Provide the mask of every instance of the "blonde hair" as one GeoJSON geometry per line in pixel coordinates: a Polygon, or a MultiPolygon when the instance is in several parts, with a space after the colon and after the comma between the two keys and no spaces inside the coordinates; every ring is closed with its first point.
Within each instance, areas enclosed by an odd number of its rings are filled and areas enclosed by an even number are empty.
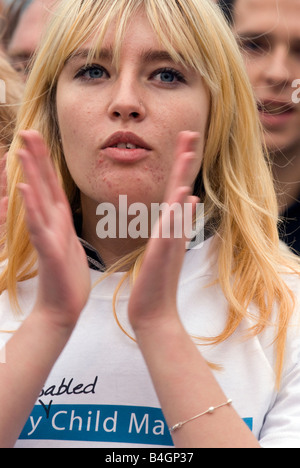
{"type": "MultiPolygon", "coordinates": [[[[288,321],[293,313],[294,303],[293,296],[281,277],[281,270],[298,271],[296,261],[280,251],[277,227],[277,204],[268,159],[261,145],[262,134],[255,102],[236,42],[218,7],[208,0],[70,0],[61,2],[53,17],[37,57],[26,87],[25,102],[19,116],[17,130],[33,128],[41,132],[50,148],[53,161],[74,212],[78,207],[78,191],[67,168],[60,143],[55,104],[56,84],[65,62],[87,40],[95,37],[95,50],[91,50],[90,60],[101,47],[101,43],[112,20],[117,20],[115,59],[117,63],[126,26],[138,8],[143,7],[149,20],[163,45],[175,60],[182,61],[197,70],[202,76],[210,91],[211,99],[211,110],[203,166],[196,182],[195,191],[204,203],[209,227],[220,238],[219,259],[219,281],[228,302],[229,309],[226,327],[220,335],[211,339],[212,344],[222,342],[230,336],[248,314],[247,310],[250,303],[254,303],[259,311],[251,332],[255,334],[261,333],[270,322],[276,304],[278,309],[277,334],[277,359],[276,370],[278,383],[282,370],[288,321]]],[[[22,171],[15,155],[21,143],[16,134],[8,161],[8,169],[10,200],[8,212],[7,233],[2,242],[3,253],[2,260],[10,259],[0,277],[0,291],[8,290],[13,305],[17,304],[16,286],[18,281],[23,281],[35,275],[36,255],[30,241],[24,217],[24,208],[17,191],[17,185],[22,179],[22,171]]],[[[130,256],[132,267],[128,275],[135,277],[138,273],[142,255],[140,251],[130,256]]]]}
{"type": "Polygon", "coordinates": [[[0,69],[1,91],[0,116],[0,149],[3,154],[8,151],[8,150],[13,138],[17,115],[22,99],[23,89],[23,84],[20,77],[10,64],[4,55],[0,55],[0,69]]]}

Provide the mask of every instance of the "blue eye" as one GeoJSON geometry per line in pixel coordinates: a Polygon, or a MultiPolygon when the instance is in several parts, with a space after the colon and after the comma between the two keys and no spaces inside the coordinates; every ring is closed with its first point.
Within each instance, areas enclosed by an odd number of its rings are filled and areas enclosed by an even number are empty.
{"type": "Polygon", "coordinates": [[[104,71],[101,69],[95,67],[90,69],[86,72],[88,76],[89,77],[93,79],[98,79],[103,77],[104,71]]]}
{"type": "Polygon", "coordinates": [[[169,68],[163,68],[165,69],[158,70],[153,73],[152,76],[154,79],[163,83],[172,84],[178,82],[186,82],[186,81],[183,75],[177,70],[169,68]]]}
{"type": "Polygon", "coordinates": [[[161,76],[161,80],[165,82],[173,82],[176,78],[175,74],[173,72],[169,71],[165,71],[160,74],[161,76]]]}
{"type": "Polygon", "coordinates": [[[98,65],[92,65],[81,68],[79,71],[76,75],[75,78],[81,78],[89,81],[94,80],[105,78],[109,75],[108,74],[104,68],[98,65]]]}

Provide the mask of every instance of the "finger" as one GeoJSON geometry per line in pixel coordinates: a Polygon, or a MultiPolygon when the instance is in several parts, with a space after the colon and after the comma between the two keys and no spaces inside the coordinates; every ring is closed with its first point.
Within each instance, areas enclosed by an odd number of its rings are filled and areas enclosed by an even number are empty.
{"type": "MultiPolygon", "coordinates": [[[[152,231],[151,237],[157,239],[185,239],[184,231],[185,211],[186,205],[188,202],[192,190],[188,187],[178,187],[172,195],[172,199],[170,199],[168,203],[163,204],[163,210],[152,231]]],[[[194,211],[194,207],[192,207],[192,211],[194,211]]],[[[194,197],[192,199],[194,203],[194,197]]]]}
{"type": "Polygon", "coordinates": [[[177,191],[177,199],[175,198],[173,205],[176,209],[171,209],[171,214],[174,213],[173,218],[173,222],[171,225],[174,238],[183,239],[181,240],[187,241],[191,240],[194,233],[193,227],[199,201],[200,201],[198,197],[191,195],[190,187],[180,187],[177,191]]]}
{"type": "Polygon", "coordinates": [[[38,241],[41,237],[41,232],[44,225],[39,209],[37,205],[37,201],[30,186],[22,183],[17,185],[20,192],[24,202],[25,210],[25,216],[26,222],[30,236],[32,242],[36,249],[39,250],[39,243],[38,241]]]}
{"type": "Polygon", "coordinates": [[[22,137],[24,144],[27,149],[32,155],[35,160],[36,164],[40,171],[41,176],[47,184],[52,198],[54,203],[57,202],[66,202],[66,198],[63,190],[59,181],[51,160],[50,156],[49,151],[41,135],[37,131],[33,130],[19,132],[21,137],[22,137]]]}
{"type": "MultiPolygon", "coordinates": [[[[50,205],[51,207],[52,202],[49,191],[42,178],[39,169],[36,165],[36,163],[31,153],[25,149],[20,149],[17,153],[19,157],[27,184],[30,188],[30,196],[35,198],[35,208],[39,213],[43,220],[44,224],[48,225],[48,218],[49,220],[48,212],[50,205]]],[[[27,189],[25,195],[26,197],[27,189]]]]}
{"type": "Polygon", "coordinates": [[[187,244],[186,244],[189,249],[189,242],[196,237],[198,233],[199,226],[203,226],[202,225],[203,218],[199,218],[203,216],[203,212],[200,208],[200,199],[195,196],[189,196],[186,201],[184,207],[185,205],[184,212],[184,231],[187,244]]]}
{"type": "Polygon", "coordinates": [[[181,132],[178,137],[177,146],[174,165],[170,177],[166,193],[166,200],[168,199],[177,187],[184,186],[192,187],[194,183],[195,175],[200,170],[201,160],[200,160],[196,150],[199,142],[199,134],[194,132],[181,132]]]}
{"type": "Polygon", "coordinates": [[[26,131],[21,131],[20,136],[22,140],[24,148],[29,152],[30,152],[35,161],[36,166],[38,167],[40,172],[42,176],[46,178],[46,172],[44,166],[43,160],[46,156],[47,149],[39,135],[39,133],[33,130],[28,130],[26,131]]]}
{"type": "Polygon", "coordinates": [[[193,152],[197,152],[197,147],[200,140],[200,134],[197,132],[185,131],[183,131],[179,133],[177,140],[177,150],[176,154],[186,152],[186,153],[193,152]]]}

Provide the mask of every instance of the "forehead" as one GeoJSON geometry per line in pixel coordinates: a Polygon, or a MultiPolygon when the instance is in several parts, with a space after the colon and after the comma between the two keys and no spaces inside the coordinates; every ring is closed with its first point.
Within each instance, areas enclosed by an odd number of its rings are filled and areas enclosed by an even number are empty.
{"type": "Polygon", "coordinates": [[[88,62],[96,56],[118,63],[122,57],[133,61],[137,56],[146,62],[164,60],[171,60],[177,62],[181,62],[186,64],[185,59],[178,49],[174,45],[166,35],[168,39],[164,40],[154,28],[151,24],[144,9],[138,9],[128,20],[125,24],[123,29],[123,33],[119,36],[120,28],[117,19],[113,18],[109,23],[107,29],[102,29],[102,34],[97,34],[90,38],[82,44],[80,48],[75,51],[67,58],[67,62],[74,57],[81,56],[86,57],[88,62]]]}
{"type": "Polygon", "coordinates": [[[234,14],[235,28],[237,33],[248,31],[246,32],[257,31],[266,32],[274,34],[284,31],[290,35],[300,37],[300,24],[299,20],[300,16],[300,0],[236,0],[234,14]]]}
{"type": "Polygon", "coordinates": [[[116,18],[112,19],[109,24],[103,35],[96,34],[85,42],[83,44],[79,49],[72,54],[70,58],[77,57],[85,57],[89,60],[97,56],[110,61],[119,58],[125,51],[127,56],[132,57],[137,51],[142,50],[147,47],[152,48],[158,46],[158,39],[149,22],[144,12],[139,12],[129,19],[123,34],[122,37],[118,37],[118,24],[116,18]]]}
{"type": "Polygon", "coordinates": [[[120,46],[125,49],[129,43],[137,48],[141,45],[142,42],[158,42],[158,37],[151,26],[144,9],[140,9],[133,14],[131,18],[129,18],[124,29],[122,37],[118,37],[118,30],[119,26],[116,17],[111,21],[105,34],[103,40],[103,45],[105,48],[105,44],[113,44],[117,47],[120,46]],[[135,40],[132,40],[134,36],[135,40]]]}

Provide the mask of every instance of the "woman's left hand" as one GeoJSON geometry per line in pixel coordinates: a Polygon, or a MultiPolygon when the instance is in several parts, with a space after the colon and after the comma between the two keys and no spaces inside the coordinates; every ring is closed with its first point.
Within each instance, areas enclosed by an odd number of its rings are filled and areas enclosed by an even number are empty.
{"type": "Polygon", "coordinates": [[[196,206],[199,201],[197,197],[191,195],[194,181],[195,165],[199,167],[201,162],[195,151],[199,137],[198,133],[188,132],[183,132],[179,135],[175,162],[170,177],[165,196],[165,207],[161,217],[157,222],[151,237],[148,243],[139,274],[132,291],[129,304],[129,319],[136,334],[139,329],[147,328],[152,325],[156,326],[163,321],[177,318],[177,306],[176,302],[178,282],[186,249],[187,238],[184,231],[184,204],[192,204],[193,215],[196,211],[196,206]],[[162,226],[167,226],[170,219],[170,232],[168,236],[162,235],[162,226]],[[182,207],[175,214],[171,211],[174,204],[178,204],[182,207]],[[181,231],[183,234],[179,237],[175,234],[181,231]]]}

